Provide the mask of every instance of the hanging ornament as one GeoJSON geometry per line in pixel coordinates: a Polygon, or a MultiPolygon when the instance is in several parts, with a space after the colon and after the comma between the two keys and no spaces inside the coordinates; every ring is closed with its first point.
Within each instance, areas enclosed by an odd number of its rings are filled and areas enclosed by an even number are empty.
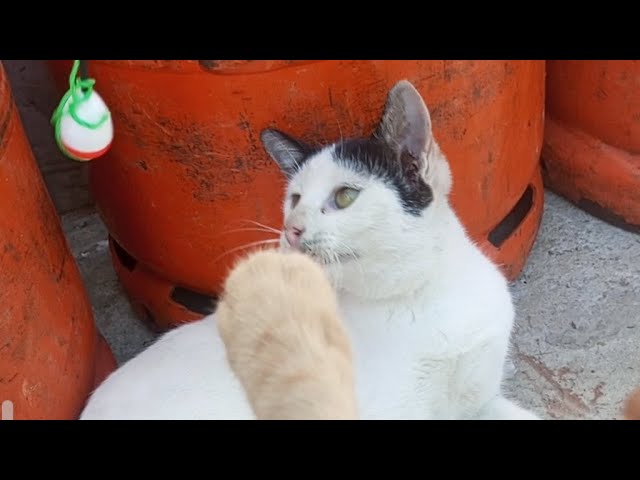
{"type": "Polygon", "coordinates": [[[95,79],[81,78],[78,74],[81,64],[80,60],[75,59],[69,80],[70,88],[63,97],[59,105],[53,114],[51,121],[54,126],[56,141],[61,151],[71,159],[79,161],[88,161],[99,157],[109,150],[113,139],[113,126],[110,111],[101,97],[94,89],[95,79]]]}

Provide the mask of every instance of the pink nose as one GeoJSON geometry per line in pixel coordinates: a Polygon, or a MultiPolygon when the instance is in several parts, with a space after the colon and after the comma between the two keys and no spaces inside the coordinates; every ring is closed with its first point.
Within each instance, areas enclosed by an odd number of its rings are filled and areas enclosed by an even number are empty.
{"type": "Polygon", "coordinates": [[[300,245],[300,241],[301,237],[304,232],[304,229],[294,227],[286,228],[285,236],[289,244],[295,249],[299,249],[300,245]]]}

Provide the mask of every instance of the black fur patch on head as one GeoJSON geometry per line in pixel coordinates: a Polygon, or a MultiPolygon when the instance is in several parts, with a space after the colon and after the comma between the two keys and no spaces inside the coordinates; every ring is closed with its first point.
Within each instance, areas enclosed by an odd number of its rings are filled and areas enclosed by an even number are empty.
{"type": "Polygon", "coordinates": [[[411,154],[406,151],[398,153],[392,149],[385,143],[375,138],[368,139],[356,139],[346,140],[335,145],[334,159],[339,165],[361,174],[374,176],[396,191],[405,212],[414,216],[420,216],[424,210],[433,201],[433,192],[431,188],[422,177],[419,170],[420,160],[409,158],[411,154]]]}

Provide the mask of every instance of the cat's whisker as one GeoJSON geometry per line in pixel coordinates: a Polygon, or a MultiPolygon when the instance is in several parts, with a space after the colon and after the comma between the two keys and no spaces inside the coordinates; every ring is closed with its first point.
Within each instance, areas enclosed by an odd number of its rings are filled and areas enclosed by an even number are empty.
{"type": "Polygon", "coordinates": [[[270,231],[279,235],[281,235],[282,231],[273,227],[269,226],[253,220],[246,219],[244,220],[239,220],[242,222],[246,222],[254,225],[260,227],[264,228],[270,231]]]}
{"type": "Polygon", "coordinates": [[[267,239],[269,240],[264,240],[253,242],[240,246],[234,248],[226,251],[221,255],[215,258],[213,262],[220,260],[226,256],[238,251],[241,250],[263,245],[270,245],[281,242],[279,239],[267,239]]]}
{"type": "Polygon", "coordinates": [[[246,232],[251,231],[267,233],[273,235],[280,235],[280,232],[275,231],[266,229],[264,228],[252,227],[249,227],[245,228],[240,228],[222,231],[220,235],[231,234],[231,233],[242,232],[246,232]]]}
{"type": "Polygon", "coordinates": [[[365,274],[364,269],[360,260],[360,258],[352,248],[346,244],[342,242],[340,242],[340,248],[341,248],[347,251],[346,254],[347,255],[358,265],[358,268],[363,279],[365,279],[365,274]]]}
{"type": "MultiPolygon", "coordinates": [[[[336,251],[332,251],[332,263],[336,264],[337,265],[341,265],[340,257],[336,251]]],[[[340,283],[342,283],[342,270],[340,267],[338,270],[340,273],[340,283]]]]}
{"type": "MultiPolygon", "coordinates": [[[[340,143],[342,144],[344,140],[343,134],[340,123],[339,116],[336,114],[335,116],[339,131],[340,135],[340,143]]],[[[334,112],[335,114],[335,109],[334,112]]]]}

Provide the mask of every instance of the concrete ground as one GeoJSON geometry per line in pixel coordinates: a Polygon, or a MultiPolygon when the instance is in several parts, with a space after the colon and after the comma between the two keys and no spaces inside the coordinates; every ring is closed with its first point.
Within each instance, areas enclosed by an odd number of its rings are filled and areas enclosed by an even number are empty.
{"type": "MultiPolygon", "coordinates": [[[[506,389],[514,399],[548,419],[619,419],[621,403],[627,394],[640,383],[640,236],[622,231],[588,215],[557,196],[547,192],[545,212],[538,238],[523,274],[512,286],[518,313],[517,324],[514,334],[513,365],[508,366],[506,389]]],[[[154,340],[155,334],[135,317],[116,279],[108,253],[105,229],[96,212],[84,210],[63,215],[63,225],[87,286],[94,308],[97,324],[111,346],[118,361],[122,363],[141,351],[154,340]]]]}

